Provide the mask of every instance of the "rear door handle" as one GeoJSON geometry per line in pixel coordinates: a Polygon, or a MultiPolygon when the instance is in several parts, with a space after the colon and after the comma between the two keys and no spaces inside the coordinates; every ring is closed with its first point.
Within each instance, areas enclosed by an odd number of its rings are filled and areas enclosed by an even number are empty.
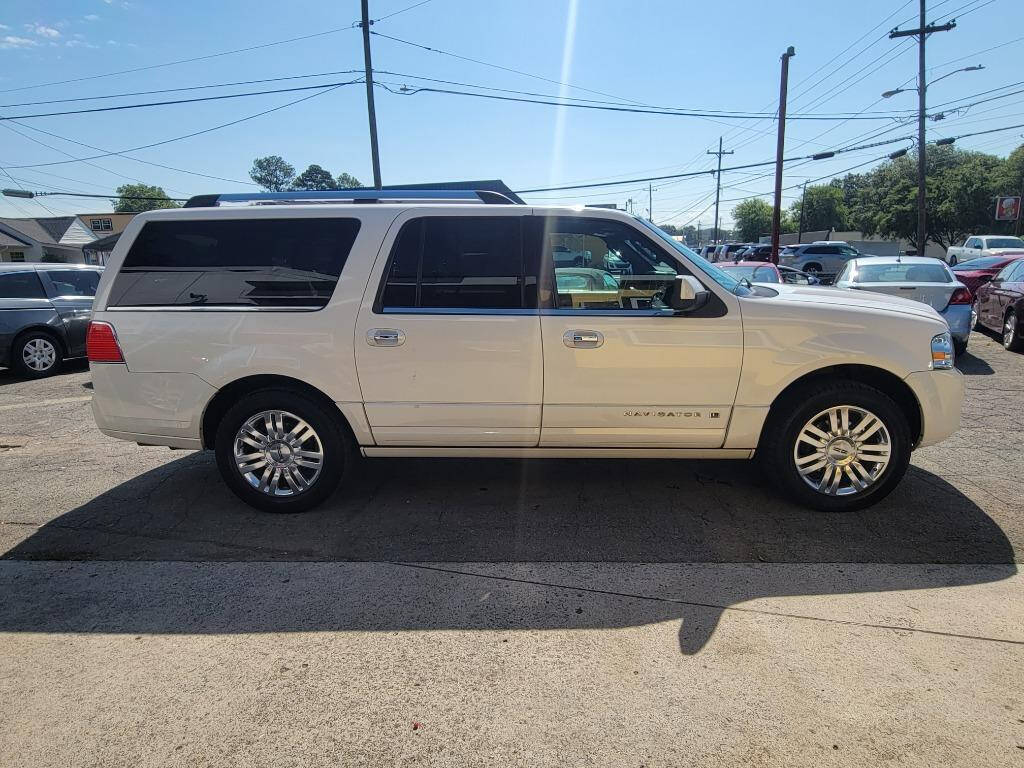
{"type": "Polygon", "coordinates": [[[367,343],[372,346],[385,347],[395,347],[400,346],[405,343],[406,337],[403,331],[396,329],[373,328],[367,331],[367,343]]]}
{"type": "Polygon", "coordinates": [[[602,346],[604,342],[604,336],[599,331],[589,330],[573,330],[566,331],[563,335],[563,342],[567,347],[576,348],[596,348],[602,346]]]}

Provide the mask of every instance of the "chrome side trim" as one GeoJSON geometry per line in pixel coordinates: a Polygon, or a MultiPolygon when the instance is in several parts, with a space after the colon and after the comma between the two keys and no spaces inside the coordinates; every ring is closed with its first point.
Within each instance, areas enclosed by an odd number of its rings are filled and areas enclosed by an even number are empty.
{"type": "Polygon", "coordinates": [[[104,311],[117,312],[169,312],[299,312],[312,312],[321,311],[325,307],[267,307],[245,306],[192,306],[174,305],[146,306],[119,306],[107,306],[104,311]]]}
{"type": "Polygon", "coordinates": [[[532,447],[426,447],[410,446],[400,447],[362,446],[361,453],[368,457],[434,457],[457,458],[555,458],[576,459],[599,458],[667,458],[690,459],[750,459],[754,454],[754,449],[721,449],[655,448],[554,448],[532,447]]]}
{"type": "Polygon", "coordinates": [[[539,314],[537,309],[512,309],[462,308],[417,308],[395,307],[382,307],[380,311],[373,314],[412,315],[512,315],[518,316],[539,314]]]}

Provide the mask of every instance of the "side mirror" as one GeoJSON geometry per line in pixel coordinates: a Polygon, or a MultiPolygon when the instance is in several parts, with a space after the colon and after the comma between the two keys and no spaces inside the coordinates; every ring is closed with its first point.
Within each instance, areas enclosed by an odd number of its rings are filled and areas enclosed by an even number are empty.
{"type": "Polygon", "coordinates": [[[665,303],[677,313],[688,313],[698,310],[708,302],[710,295],[706,288],[695,277],[687,275],[677,275],[668,290],[665,303]]]}

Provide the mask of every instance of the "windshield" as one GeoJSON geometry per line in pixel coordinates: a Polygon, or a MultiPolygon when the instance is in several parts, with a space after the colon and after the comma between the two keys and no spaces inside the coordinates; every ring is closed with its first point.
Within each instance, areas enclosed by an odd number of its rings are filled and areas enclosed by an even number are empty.
{"type": "Polygon", "coordinates": [[[639,217],[634,218],[649,230],[658,236],[661,241],[686,257],[687,261],[696,269],[700,271],[725,289],[737,295],[749,295],[750,289],[739,280],[713,264],[701,258],[694,252],[652,223],[639,217]]]}
{"type": "Polygon", "coordinates": [[[946,283],[953,282],[953,278],[942,264],[900,263],[893,263],[884,264],[858,265],[853,281],[857,283],[895,283],[899,282],[924,283],[946,283]]]}
{"type": "Polygon", "coordinates": [[[987,241],[987,248],[1020,248],[1024,249],[1024,240],[1016,237],[999,237],[997,238],[989,238],[987,241]]]}
{"type": "Polygon", "coordinates": [[[952,268],[953,272],[967,271],[999,267],[1007,262],[1006,256],[990,256],[973,259],[959,263],[952,268]]]}

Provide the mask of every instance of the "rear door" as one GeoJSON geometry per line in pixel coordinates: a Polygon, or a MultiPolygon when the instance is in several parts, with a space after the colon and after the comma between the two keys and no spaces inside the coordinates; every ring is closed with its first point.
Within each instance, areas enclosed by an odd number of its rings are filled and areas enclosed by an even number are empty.
{"type": "Polygon", "coordinates": [[[93,301],[99,281],[99,273],[92,269],[70,269],[66,270],[39,270],[39,274],[46,287],[52,303],[60,318],[65,330],[70,357],[85,355],[85,337],[92,311],[93,301]]]}
{"type": "Polygon", "coordinates": [[[483,205],[479,212],[411,211],[399,217],[389,231],[361,306],[355,334],[356,363],[366,414],[377,446],[536,446],[539,438],[543,379],[540,324],[537,307],[537,270],[524,255],[522,229],[529,207],[499,214],[483,205]]]}
{"type": "Polygon", "coordinates": [[[544,404],[541,445],[547,447],[582,447],[717,448],[723,445],[738,382],[742,358],[742,326],[737,300],[695,268],[686,267],[670,250],[628,222],[582,215],[533,219],[529,248],[541,251],[541,324],[544,364],[544,404]],[[618,285],[617,295],[577,297],[572,281],[561,279],[552,254],[560,245],[586,254],[585,269],[609,275],[618,285]],[[694,274],[712,291],[712,301],[703,309],[688,315],[674,315],[660,299],[677,274],[694,274]]]}

